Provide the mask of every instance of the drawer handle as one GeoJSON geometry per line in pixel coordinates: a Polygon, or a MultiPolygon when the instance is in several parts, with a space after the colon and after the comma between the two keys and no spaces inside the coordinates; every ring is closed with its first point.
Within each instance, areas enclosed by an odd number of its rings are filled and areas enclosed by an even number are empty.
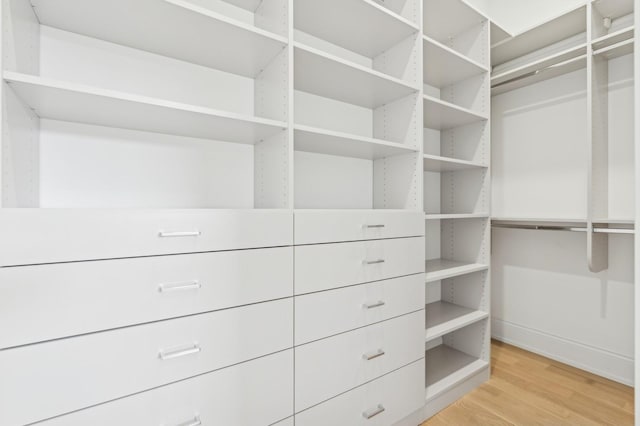
{"type": "Polygon", "coordinates": [[[378,259],[376,260],[370,260],[372,261],[365,260],[362,262],[366,265],[370,265],[386,263],[384,259],[378,259]]]}
{"type": "Polygon", "coordinates": [[[159,350],[159,358],[162,360],[166,360],[173,359],[181,357],[198,353],[202,350],[200,346],[196,343],[194,343],[186,347],[183,347],[166,350],[159,350]]]}
{"type": "Polygon", "coordinates": [[[202,423],[200,418],[201,417],[197,415],[191,420],[189,420],[178,424],[175,426],[198,426],[202,425],[202,423]]]}
{"type": "Polygon", "coordinates": [[[201,235],[201,232],[196,230],[197,231],[159,231],[158,235],[162,238],[183,237],[196,237],[201,235]]]}
{"type": "Polygon", "coordinates": [[[385,228],[386,225],[382,224],[376,224],[372,225],[364,225],[364,227],[369,229],[380,228],[385,228]]]}
{"type": "Polygon", "coordinates": [[[384,306],[386,303],[383,301],[378,301],[377,303],[371,304],[365,304],[362,306],[366,309],[372,309],[384,306]]]}
{"type": "Polygon", "coordinates": [[[193,280],[193,281],[170,283],[158,284],[158,291],[161,293],[186,290],[193,290],[201,288],[201,284],[197,280],[193,280]]]}
{"type": "Polygon", "coordinates": [[[363,412],[363,417],[368,420],[382,413],[386,410],[383,405],[379,404],[378,405],[375,409],[363,412]]]}
{"type": "Polygon", "coordinates": [[[381,349],[379,349],[376,353],[372,354],[365,354],[364,353],[363,358],[368,361],[384,356],[387,353],[381,349]]]}

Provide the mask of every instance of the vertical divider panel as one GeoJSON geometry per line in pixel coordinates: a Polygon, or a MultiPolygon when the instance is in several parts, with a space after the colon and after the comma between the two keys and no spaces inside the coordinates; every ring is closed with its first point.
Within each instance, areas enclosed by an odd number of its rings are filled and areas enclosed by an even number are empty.
{"type": "Polygon", "coordinates": [[[589,268],[592,272],[599,272],[608,268],[608,234],[600,233],[594,233],[594,220],[598,217],[607,217],[608,201],[608,74],[608,64],[605,58],[593,56],[593,49],[590,42],[594,37],[594,27],[600,27],[595,23],[602,20],[592,4],[589,4],[587,10],[587,38],[589,42],[587,48],[587,69],[588,139],[588,152],[587,231],[587,256],[589,268]]]}
{"type": "MultiPolygon", "coordinates": [[[[636,232],[634,236],[634,275],[635,287],[634,298],[635,318],[634,322],[635,328],[635,380],[636,388],[640,382],[640,293],[639,289],[640,277],[640,233],[636,232]]],[[[634,0],[634,25],[635,29],[634,38],[635,49],[634,56],[634,106],[636,117],[640,109],[640,56],[637,50],[640,43],[640,6],[640,0],[634,0]]],[[[640,224],[640,121],[636,119],[634,122],[635,127],[634,132],[635,178],[635,224],[640,224]]],[[[635,407],[640,407],[640,391],[636,391],[634,397],[635,407]]],[[[640,415],[635,415],[635,425],[640,426],[640,415]]]]}

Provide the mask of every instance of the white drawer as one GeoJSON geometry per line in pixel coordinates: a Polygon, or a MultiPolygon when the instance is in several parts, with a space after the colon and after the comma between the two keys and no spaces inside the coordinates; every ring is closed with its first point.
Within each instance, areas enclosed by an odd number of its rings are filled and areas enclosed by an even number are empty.
{"type": "Polygon", "coordinates": [[[0,351],[0,398],[3,408],[0,412],[0,424],[9,425],[29,423],[149,389],[292,347],[293,325],[293,302],[292,298],[211,313],[26,346],[0,351]]]}
{"type": "Polygon", "coordinates": [[[395,239],[300,246],[295,246],[295,294],[301,294],[397,277],[425,272],[425,237],[395,239]]]}
{"type": "Polygon", "coordinates": [[[152,210],[84,209],[1,209],[0,214],[0,266],[33,264],[155,255],[280,246],[291,245],[293,241],[293,213],[285,210],[152,210]]]}
{"type": "Polygon", "coordinates": [[[0,348],[8,347],[146,322],[287,297],[293,294],[293,247],[247,250],[125,259],[0,268],[0,324],[12,324],[12,327],[0,327],[0,348]]]}
{"type": "Polygon", "coordinates": [[[293,353],[289,350],[210,373],[63,416],[44,422],[42,426],[100,426],[129,425],[144,426],[201,424],[203,426],[216,426],[225,425],[242,426],[269,425],[293,414],[293,353]]]}
{"type": "Polygon", "coordinates": [[[298,345],[382,321],[425,308],[424,300],[425,282],[423,273],[404,277],[381,281],[299,296],[295,297],[295,344],[298,345]]]}
{"type": "Polygon", "coordinates": [[[425,316],[423,310],[353,331],[297,347],[295,351],[295,374],[296,412],[301,411],[424,357],[424,338],[425,316]]]}
{"type": "Polygon", "coordinates": [[[421,236],[425,235],[424,212],[404,211],[372,210],[354,210],[350,211],[330,210],[296,210],[294,218],[295,226],[295,245],[334,242],[421,236]]]}
{"type": "Polygon", "coordinates": [[[423,406],[425,402],[425,364],[423,359],[409,365],[364,385],[298,414],[294,417],[296,426],[317,426],[338,425],[361,426],[388,426],[394,424],[423,406]]]}

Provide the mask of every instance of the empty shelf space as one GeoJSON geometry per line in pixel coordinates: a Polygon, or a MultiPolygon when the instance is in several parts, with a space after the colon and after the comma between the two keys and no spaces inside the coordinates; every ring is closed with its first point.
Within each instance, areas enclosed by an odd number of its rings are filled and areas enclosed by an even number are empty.
{"type": "Polygon", "coordinates": [[[393,12],[389,9],[372,0],[295,0],[294,11],[294,24],[295,28],[352,51],[371,58],[376,56],[413,34],[419,31],[418,26],[393,12]]]}
{"type": "Polygon", "coordinates": [[[559,67],[565,62],[585,55],[587,51],[587,44],[581,44],[541,58],[537,58],[531,62],[506,70],[498,70],[492,74],[491,79],[492,88],[515,80],[538,75],[547,69],[559,67]]]}
{"type": "Polygon", "coordinates": [[[487,116],[453,104],[428,95],[423,95],[424,113],[424,126],[431,129],[440,130],[444,130],[458,127],[480,121],[487,120],[487,116]]]}
{"type": "Polygon", "coordinates": [[[595,218],[597,219],[593,219],[593,223],[599,224],[620,225],[628,225],[632,226],[635,224],[635,220],[633,219],[624,218],[620,219],[610,218],[595,218]]]}
{"type": "Polygon", "coordinates": [[[462,262],[443,259],[426,260],[426,282],[434,282],[453,277],[480,271],[488,270],[488,265],[468,262],[462,262]]]}
{"type": "Polygon", "coordinates": [[[489,217],[489,213],[473,213],[451,214],[439,214],[425,213],[425,220],[443,220],[462,219],[485,218],[489,217]]]}
{"type": "Polygon", "coordinates": [[[594,50],[593,54],[594,56],[601,55],[608,59],[612,59],[629,54],[634,53],[634,39],[627,39],[611,45],[601,48],[597,50],[594,50]]]}
{"type": "Polygon", "coordinates": [[[490,365],[485,361],[471,356],[445,345],[440,345],[427,351],[425,355],[426,371],[425,369],[426,381],[426,400],[429,401],[454,386],[486,368],[490,365]]]}
{"type": "Polygon", "coordinates": [[[491,48],[503,42],[512,37],[512,35],[497,24],[495,22],[491,22],[491,48]]]}
{"type": "Polygon", "coordinates": [[[487,20],[482,14],[463,1],[439,0],[424,0],[423,13],[423,26],[425,34],[430,37],[437,40],[442,41],[461,34],[487,20]],[[443,19],[443,17],[451,17],[456,19],[443,19]]]}
{"type": "Polygon", "coordinates": [[[295,89],[298,90],[364,107],[373,109],[416,92],[420,90],[400,80],[371,69],[326,53],[314,48],[295,43],[295,89]]]}
{"type": "Polygon", "coordinates": [[[184,104],[70,83],[17,73],[5,72],[4,79],[23,101],[41,118],[159,133],[249,144],[254,144],[280,132],[288,126],[284,122],[219,111],[207,108],[184,104]]]}
{"type": "Polygon", "coordinates": [[[344,133],[300,125],[295,125],[294,130],[294,142],[295,150],[300,151],[317,153],[372,160],[404,154],[408,154],[418,152],[417,148],[408,147],[401,144],[344,133]]]}
{"type": "MultiPolygon", "coordinates": [[[[31,0],[35,11],[41,24],[161,55],[248,77],[255,77],[288,44],[285,38],[194,4],[181,0],[137,0],[133,2],[129,0],[59,0],[54,2],[47,0],[31,0]]],[[[250,7],[255,2],[235,0],[231,3],[250,7]]]]}
{"type": "Polygon", "coordinates": [[[540,25],[536,25],[533,29],[518,34],[511,38],[507,38],[495,44],[491,49],[492,65],[497,65],[502,64],[553,44],[559,40],[563,40],[569,38],[578,34],[586,32],[586,5],[580,5],[580,6],[553,18],[540,25]]]}
{"type": "Polygon", "coordinates": [[[426,324],[425,341],[427,342],[459,329],[488,317],[488,313],[478,310],[468,308],[451,303],[441,301],[427,304],[425,309],[426,319],[426,324]]]}
{"type": "Polygon", "coordinates": [[[430,86],[439,87],[447,86],[452,84],[489,71],[487,68],[435,40],[425,36],[423,38],[423,64],[424,82],[430,86]]]}
{"type": "Polygon", "coordinates": [[[424,156],[423,163],[424,171],[433,172],[441,172],[456,171],[477,168],[485,168],[488,166],[475,162],[456,159],[452,158],[425,154],[424,156]]]}
{"type": "Polygon", "coordinates": [[[223,0],[227,3],[232,4],[243,9],[253,12],[256,10],[262,1],[263,0],[223,0]]]}
{"type": "Polygon", "coordinates": [[[632,26],[614,32],[598,38],[593,40],[592,44],[594,51],[596,51],[604,48],[633,38],[634,32],[634,27],[632,26]]]}

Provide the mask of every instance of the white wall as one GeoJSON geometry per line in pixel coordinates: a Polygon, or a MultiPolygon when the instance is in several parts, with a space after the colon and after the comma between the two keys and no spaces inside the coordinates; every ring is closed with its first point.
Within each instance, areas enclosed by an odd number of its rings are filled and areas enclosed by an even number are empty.
{"type": "Polygon", "coordinates": [[[517,34],[579,5],[585,3],[585,0],[466,0],[468,3],[484,13],[497,24],[507,31],[513,34],[517,34]]]}

